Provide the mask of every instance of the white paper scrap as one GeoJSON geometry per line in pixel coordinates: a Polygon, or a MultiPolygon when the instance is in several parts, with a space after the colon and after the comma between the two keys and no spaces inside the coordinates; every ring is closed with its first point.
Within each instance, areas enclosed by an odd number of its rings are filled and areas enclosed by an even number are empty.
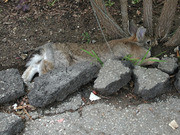
{"type": "Polygon", "coordinates": [[[102,99],[96,95],[92,92],[91,93],[89,98],[92,102],[93,101],[97,100],[102,99]]]}
{"type": "Polygon", "coordinates": [[[178,125],[176,121],[174,120],[170,122],[169,125],[171,127],[174,129],[178,128],[178,125]]]}

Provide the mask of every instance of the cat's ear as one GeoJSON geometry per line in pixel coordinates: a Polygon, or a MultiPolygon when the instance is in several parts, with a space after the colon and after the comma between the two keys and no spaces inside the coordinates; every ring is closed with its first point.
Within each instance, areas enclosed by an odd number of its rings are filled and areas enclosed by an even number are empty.
{"type": "Polygon", "coordinates": [[[137,32],[138,28],[136,24],[135,24],[133,20],[132,20],[128,22],[128,29],[129,33],[131,36],[135,36],[137,32]]]}
{"type": "Polygon", "coordinates": [[[147,29],[142,26],[138,28],[136,33],[136,37],[138,41],[143,41],[145,37],[146,30],[147,29]]]}

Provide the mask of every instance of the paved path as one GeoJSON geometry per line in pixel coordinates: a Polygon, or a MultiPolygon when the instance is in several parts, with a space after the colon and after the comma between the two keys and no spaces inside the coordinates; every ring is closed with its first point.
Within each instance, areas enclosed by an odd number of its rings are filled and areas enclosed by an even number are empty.
{"type": "MultiPolygon", "coordinates": [[[[118,108],[108,104],[102,103],[104,102],[84,106],[81,111],[76,111],[72,112],[66,111],[65,112],[50,116],[45,116],[39,119],[33,121],[29,121],[26,123],[26,127],[23,134],[26,135],[124,135],[180,135],[180,128],[174,130],[168,125],[172,120],[176,120],[180,127],[180,123],[180,99],[176,97],[168,97],[167,101],[160,101],[149,104],[141,104],[137,106],[130,106],[126,108],[122,109],[121,107],[118,108]]],[[[72,105],[77,106],[80,102],[77,101],[82,99],[77,95],[70,100],[68,105],[72,105]]]]}

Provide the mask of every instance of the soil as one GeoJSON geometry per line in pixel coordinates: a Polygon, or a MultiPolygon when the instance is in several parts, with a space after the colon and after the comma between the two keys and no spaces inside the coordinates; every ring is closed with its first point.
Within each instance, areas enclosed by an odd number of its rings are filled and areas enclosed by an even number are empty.
{"type": "MultiPolygon", "coordinates": [[[[77,42],[81,43],[84,42],[82,35],[86,31],[90,35],[90,39],[99,42],[103,42],[103,38],[101,33],[99,29],[95,18],[89,1],[81,0],[57,0],[53,6],[48,4],[50,0],[43,1],[43,2],[34,0],[30,1],[26,0],[26,3],[21,3],[18,1],[10,0],[5,3],[1,1],[0,4],[0,66],[0,70],[14,67],[15,68],[19,68],[20,72],[24,71],[24,65],[27,62],[20,57],[23,53],[33,49],[44,44],[49,41],[54,42],[77,42]],[[29,10],[23,12],[23,9],[18,9],[18,4],[25,5],[29,5],[29,10]]],[[[136,4],[132,4],[130,0],[129,1],[129,18],[135,20],[138,24],[142,25],[142,2],[136,4]],[[140,15],[137,14],[137,11],[140,11],[140,15]]],[[[120,25],[120,21],[121,23],[120,14],[120,8],[119,1],[115,0],[115,4],[108,8],[111,14],[120,25]]],[[[160,0],[159,4],[158,2],[154,3],[154,23],[158,23],[157,22],[163,4],[160,0]]],[[[180,23],[178,16],[180,12],[179,8],[178,8],[173,26],[173,31],[177,28],[180,23]]],[[[164,48],[167,52],[171,52],[173,49],[164,48]]],[[[158,50],[159,53],[164,49],[160,46],[158,50]]],[[[152,51],[157,50],[156,48],[152,51]]]]}

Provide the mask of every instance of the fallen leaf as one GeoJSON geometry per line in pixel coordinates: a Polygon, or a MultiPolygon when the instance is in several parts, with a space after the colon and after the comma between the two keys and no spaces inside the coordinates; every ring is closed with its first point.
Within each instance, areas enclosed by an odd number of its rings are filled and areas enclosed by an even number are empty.
{"type": "Polygon", "coordinates": [[[141,13],[138,9],[136,12],[138,16],[141,14],[141,13]]]}
{"type": "Polygon", "coordinates": [[[179,51],[177,51],[177,57],[180,57],[179,51]]]}
{"type": "Polygon", "coordinates": [[[84,97],[80,98],[82,99],[84,103],[86,103],[86,99],[84,97]]]}
{"type": "Polygon", "coordinates": [[[96,95],[97,95],[97,92],[95,91],[91,91],[96,95]]]}

